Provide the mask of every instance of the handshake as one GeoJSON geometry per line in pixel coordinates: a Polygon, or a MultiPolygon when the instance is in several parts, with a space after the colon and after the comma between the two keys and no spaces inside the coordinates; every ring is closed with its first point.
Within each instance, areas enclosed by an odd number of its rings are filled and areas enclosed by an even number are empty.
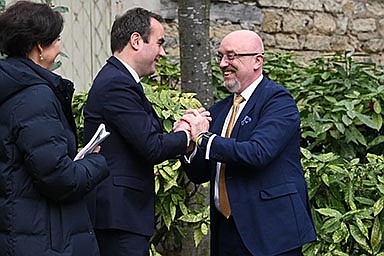
{"type": "Polygon", "coordinates": [[[210,123],[212,119],[209,112],[203,108],[199,108],[201,109],[188,109],[185,113],[179,120],[175,122],[173,128],[173,132],[184,131],[188,132],[190,140],[191,141],[190,145],[195,143],[197,138],[200,134],[208,131],[210,124],[210,123]]]}

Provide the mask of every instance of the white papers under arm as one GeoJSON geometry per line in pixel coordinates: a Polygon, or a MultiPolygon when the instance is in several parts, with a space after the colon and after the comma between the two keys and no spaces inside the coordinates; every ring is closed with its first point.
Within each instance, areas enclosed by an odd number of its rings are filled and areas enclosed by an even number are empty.
{"type": "Polygon", "coordinates": [[[83,158],[86,154],[92,153],[96,146],[98,145],[107,138],[110,134],[110,133],[106,131],[105,126],[103,123],[101,123],[98,128],[97,130],[91,139],[76,156],[74,159],[74,160],[78,160],[83,158]]]}

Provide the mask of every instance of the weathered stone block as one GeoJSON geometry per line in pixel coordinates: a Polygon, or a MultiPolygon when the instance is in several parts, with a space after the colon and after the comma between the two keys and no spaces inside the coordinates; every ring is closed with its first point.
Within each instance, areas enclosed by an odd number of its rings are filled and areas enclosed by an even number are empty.
{"type": "MultiPolygon", "coordinates": [[[[275,36],[270,34],[264,33],[260,32],[262,33],[259,33],[259,34],[263,41],[265,48],[275,47],[276,45],[276,43],[275,36]]],[[[267,49],[266,50],[267,52],[267,49]]]]}
{"type": "Polygon", "coordinates": [[[380,38],[369,39],[366,43],[363,44],[363,50],[371,53],[376,52],[380,52],[384,51],[384,39],[380,38]]]}
{"type": "Polygon", "coordinates": [[[323,0],[323,3],[324,9],[326,12],[335,13],[342,13],[343,11],[342,6],[343,8],[343,0],[323,0]]]}
{"type": "Polygon", "coordinates": [[[376,20],[373,18],[369,18],[365,19],[361,18],[360,19],[356,19],[352,20],[352,29],[356,31],[357,32],[372,32],[376,30],[376,20]]]}
{"type": "Polygon", "coordinates": [[[348,24],[349,18],[340,14],[338,14],[335,20],[336,24],[336,28],[335,33],[339,34],[343,34],[347,33],[348,24]]]}
{"type": "Polygon", "coordinates": [[[212,20],[218,20],[222,19],[230,21],[234,23],[249,22],[260,25],[262,22],[262,14],[261,10],[256,5],[242,4],[218,3],[211,3],[210,18],[212,20]]]}
{"type": "Polygon", "coordinates": [[[275,35],[276,44],[276,48],[277,47],[281,49],[294,50],[299,50],[301,47],[297,36],[293,34],[282,34],[280,33],[275,35]]]}
{"type": "Polygon", "coordinates": [[[327,36],[309,35],[307,35],[304,44],[303,49],[310,50],[324,51],[328,51],[332,50],[331,48],[330,41],[331,43],[331,38],[327,36]]]}
{"type": "Polygon", "coordinates": [[[304,0],[293,0],[291,6],[291,8],[295,10],[314,11],[323,11],[322,4],[320,0],[310,0],[312,1],[304,0]]]}
{"type": "Polygon", "coordinates": [[[331,40],[330,44],[332,51],[344,51],[344,50],[352,48],[352,46],[348,44],[348,37],[346,36],[333,36],[330,38],[331,40]]]}
{"type": "Polygon", "coordinates": [[[263,14],[262,26],[262,30],[265,32],[272,33],[280,32],[281,31],[282,17],[279,13],[268,11],[263,14]]]}
{"type": "Polygon", "coordinates": [[[377,16],[384,16],[384,1],[368,1],[366,5],[366,9],[372,14],[370,15],[377,16]]]}
{"type": "Polygon", "coordinates": [[[384,39],[380,38],[377,38],[369,40],[363,44],[362,49],[367,52],[371,53],[380,52],[384,51],[384,39]]]}
{"type": "Polygon", "coordinates": [[[314,26],[317,30],[318,31],[323,34],[330,35],[336,30],[336,23],[335,19],[331,14],[325,13],[315,13],[314,18],[314,26]]]}
{"type": "Polygon", "coordinates": [[[378,22],[378,29],[377,27],[378,32],[382,38],[383,36],[384,38],[384,19],[380,19],[378,22]]]}
{"type": "Polygon", "coordinates": [[[311,17],[309,15],[303,14],[299,12],[290,12],[283,15],[282,31],[287,33],[306,34],[310,31],[313,26],[313,21],[311,17]]]}
{"type": "Polygon", "coordinates": [[[257,0],[258,4],[262,7],[269,7],[284,8],[288,8],[290,6],[290,2],[289,1],[273,0],[257,0]]]}

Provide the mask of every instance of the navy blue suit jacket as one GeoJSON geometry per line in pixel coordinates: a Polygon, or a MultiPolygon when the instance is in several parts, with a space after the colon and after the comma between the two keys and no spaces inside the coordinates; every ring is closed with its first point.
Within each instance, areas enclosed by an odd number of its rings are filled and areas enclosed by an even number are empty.
{"type": "MultiPolygon", "coordinates": [[[[211,193],[212,255],[216,255],[217,246],[215,224],[218,212],[215,208],[213,200],[213,189],[217,162],[226,163],[226,184],[233,218],[242,239],[246,246],[253,255],[274,255],[297,248],[308,242],[313,241],[316,237],[311,215],[306,182],[303,176],[300,160],[300,116],[294,100],[285,88],[264,77],[246,104],[235,124],[230,139],[218,136],[213,139],[210,149],[209,160],[204,160],[205,148],[200,148],[191,165],[185,165],[187,173],[191,180],[200,183],[211,180],[211,193]]],[[[210,132],[220,135],[225,119],[232,104],[233,94],[225,99],[212,106],[210,110],[212,118],[210,132]]]]}
{"type": "Polygon", "coordinates": [[[101,152],[107,160],[110,172],[110,176],[96,188],[95,193],[89,196],[88,202],[90,213],[97,229],[118,229],[149,236],[154,233],[154,165],[167,159],[174,158],[186,151],[187,143],[187,136],[185,132],[178,132],[170,134],[163,134],[162,125],[150,103],[146,97],[140,84],[135,81],[130,73],[118,59],[112,57],[107,60],[107,64],[99,72],[90,90],[84,112],[85,119],[84,138],[87,143],[101,122],[106,123],[106,128],[111,134],[102,144],[101,152]]]}

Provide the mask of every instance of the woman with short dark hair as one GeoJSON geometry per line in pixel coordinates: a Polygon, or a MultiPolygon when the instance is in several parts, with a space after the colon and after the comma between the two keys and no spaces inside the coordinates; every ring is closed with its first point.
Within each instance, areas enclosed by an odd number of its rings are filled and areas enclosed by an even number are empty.
{"type": "Polygon", "coordinates": [[[71,106],[74,89],[71,82],[50,71],[53,64],[60,51],[60,34],[63,28],[63,17],[47,5],[25,1],[18,1],[0,14],[0,53],[7,55],[6,59],[0,61],[0,252],[1,256],[20,255],[66,255],[77,256],[100,255],[85,202],[83,197],[108,175],[106,160],[98,153],[100,147],[80,160],[73,161],[77,151],[76,129],[71,106]]]}

